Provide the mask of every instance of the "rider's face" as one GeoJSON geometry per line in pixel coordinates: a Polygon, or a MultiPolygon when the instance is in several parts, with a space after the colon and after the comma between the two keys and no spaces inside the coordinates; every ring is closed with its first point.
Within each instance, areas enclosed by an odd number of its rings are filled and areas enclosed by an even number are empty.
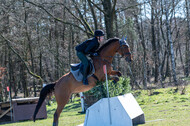
{"type": "Polygon", "coordinates": [[[104,38],[104,36],[100,36],[98,39],[98,42],[101,42],[99,43],[103,42],[104,38]]]}

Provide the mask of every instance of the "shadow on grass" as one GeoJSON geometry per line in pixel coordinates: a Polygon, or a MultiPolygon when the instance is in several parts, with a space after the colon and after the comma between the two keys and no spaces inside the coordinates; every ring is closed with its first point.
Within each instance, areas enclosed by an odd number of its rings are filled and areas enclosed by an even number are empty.
{"type": "Polygon", "coordinates": [[[82,106],[78,103],[74,103],[74,104],[67,105],[64,109],[63,111],[68,111],[72,109],[76,109],[82,106]]]}
{"type": "Polygon", "coordinates": [[[56,110],[56,108],[52,109],[47,110],[47,114],[51,114],[55,112],[56,110]]]}
{"type": "Polygon", "coordinates": [[[155,91],[151,93],[150,96],[156,95],[163,94],[162,92],[155,91]]]}
{"type": "Polygon", "coordinates": [[[180,98],[180,102],[184,102],[188,101],[188,98],[182,98],[184,97],[180,98]]]}
{"type": "MultiPolygon", "coordinates": [[[[81,99],[78,99],[73,102],[66,104],[66,105],[63,110],[63,112],[67,112],[72,110],[76,110],[81,107],[80,100],[81,99]]],[[[57,106],[58,105],[51,104],[53,105],[49,106],[48,105],[47,114],[54,114],[55,110],[56,112],[57,106]]]]}

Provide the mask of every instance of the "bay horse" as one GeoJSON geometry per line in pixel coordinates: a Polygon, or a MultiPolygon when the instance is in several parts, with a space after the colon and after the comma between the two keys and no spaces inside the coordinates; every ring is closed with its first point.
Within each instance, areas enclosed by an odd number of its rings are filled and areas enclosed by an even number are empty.
{"type": "MultiPolygon", "coordinates": [[[[105,80],[105,76],[103,70],[103,65],[107,65],[107,74],[110,75],[116,75],[120,77],[121,75],[120,71],[113,70],[112,66],[111,65],[113,58],[116,53],[119,53],[123,58],[124,56],[126,61],[132,61],[132,57],[129,46],[124,39],[121,40],[117,38],[113,38],[108,40],[107,41],[107,42],[100,47],[97,51],[99,55],[95,57],[90,57],[93,61],[95,71],[94,75],[97,77],[88,77],[88,79],[89,85],[85,85],[81,82],[78,82],[74,77],[72,73],[70,72],[64,75],[58,80],[55,82],[51,84],[49,84],[42,88],[38,102],[34,112],[33,119],[34,123],[35,122],[36,116],[43,102],[48,94],[54,91],[54,93],[56,100],[57,104],[57,108],[54,114],[53,126],[58,126],[58,121],[60,114],[65,106],[68,102],[72,94],[75,93],[84,92],[89,90],[96,86],[96,83],[99,79],[99,81],[103,81],[105,80]]],[[[117,77],[112,77],[111,79],[117,82],[120,79],[117,77]]]]}

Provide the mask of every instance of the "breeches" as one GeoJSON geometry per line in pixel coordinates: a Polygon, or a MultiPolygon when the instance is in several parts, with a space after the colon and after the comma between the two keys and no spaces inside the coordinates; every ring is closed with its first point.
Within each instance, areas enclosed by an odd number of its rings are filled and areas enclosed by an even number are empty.
{"type": "Polygon", "coordinates": [[[77,55],[80,60],[84,66],[83,65],[83,70],[84,74],[88,74],[86,72],[89,64],[88,61],[88,60],[85,54],[81,52],[77,52],[77,55]]]}

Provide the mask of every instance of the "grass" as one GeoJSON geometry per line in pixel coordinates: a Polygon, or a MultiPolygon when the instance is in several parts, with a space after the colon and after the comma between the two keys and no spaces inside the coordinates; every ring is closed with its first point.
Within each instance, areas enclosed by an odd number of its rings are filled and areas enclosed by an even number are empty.
{"type": "MultiPolygon", "coordinates": [[[[186,86],[186,91],[184,95],[181,95],[181,89],[177,90],[177,89],[173,87],[161,89],[145,90],[138,90],[133,92],[133,94],[144,112],[145,116],[146,123],[138,126],[186,126],[190,125],[190,86],[186,86]]],[[[84,122],[85,116],[84,114],[78,114],[79,111],[81,111],[80,103],[80,99],[76,99],[74,103],[70,103],[66,105],[65,109],[63,111],[59,120],[59,125],[64,126],[75,126],[80,124],[84,122]]],[[[50,106],[47,106],[48,114],[48,119],[38,120],[35,123],[31,121],[17,122],[18,123],[3,124],[6,126],[51,126],[53,121],[53,115],[55,111],[56,107],[56,103],[54,103],[50,106]]]]}
{"type": "Polygon", "coordinates": [[[134,95],[137,94],[137,98],[136,98],[138,102],[145,114],[145,116],[146,124],[140,125],[141,126],[186,126],[190,125],[190,86],[189,86],[187,87],[186,88],[186,93],[185,95],[181,95],[181,91],[180,90],[176,91],[176,88],[172,88],[158,89],[154,90],[151,94],[150,91],[138,91],[134,92],[134,95]]]}

